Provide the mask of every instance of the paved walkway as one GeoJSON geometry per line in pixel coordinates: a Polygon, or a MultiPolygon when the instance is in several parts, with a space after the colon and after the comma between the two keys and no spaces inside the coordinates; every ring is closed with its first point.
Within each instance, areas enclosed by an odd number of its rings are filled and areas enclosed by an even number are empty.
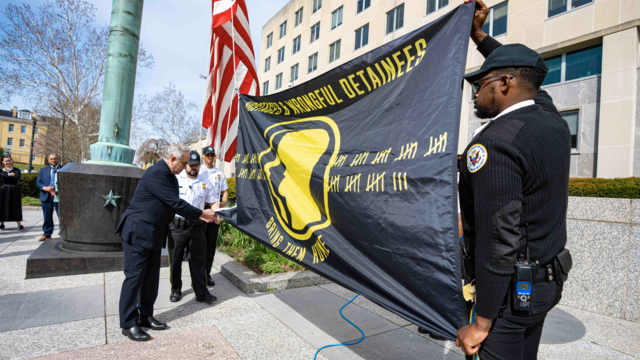
{"type": "MultiPolygon", "coordinates": [[[[41,235],[42,215],[37,211],[24,211],[26,232],[14,230],[14,224],[7,224],[8,230],[0,233],[0,359],[23,359],[39,357],[43,359],[195,359],[311,359],[318,348],[327,344],[360,339],[360,333],[340,317],[338,309],[355,294],[335,284],[248,295],[241,292],[217,271],[214,275],[216,285],[211,292],[220,299],[212,305],[196,303],[191,289],[185,289],[183,300],[177,304],[169,302],[168,268],[161,269],[160,291],[156,306],[157,319],[169,322],[170,330],[151,333],[154,339],[144,343],[132,343],[120,334],[117,307],[123,274],[118,272],[25,280],[26,259],[40,244],[36,239],[41,235]]],[[[547,318],[539,359],[640,359],[640,323],[626,321],[559,306],[547,318]]],[[[360,297],[344,310],[345,315],[361,327],[368,338],[358,345],[325,349],[318,358],[335,360],[352,359],[463,359],[459,350],[450,342],[439,342],[417,333],[417,327],[360,297]]],[[[188,266],[183,266],[184,283],[189,285],[188,266]]]]}

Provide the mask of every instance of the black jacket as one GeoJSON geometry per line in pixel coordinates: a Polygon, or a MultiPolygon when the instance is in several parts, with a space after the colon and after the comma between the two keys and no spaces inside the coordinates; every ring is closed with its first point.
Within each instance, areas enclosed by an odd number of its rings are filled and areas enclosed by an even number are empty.
{"type": "MultiPolygon", "coordinates": [[[[571,144],[571,135],[567,124],[558,113],[550,97],[544,90],[540,90],[534,104],[506,114],[493,121],[474,138],[464,152],[460,169],[459,193],[466,251],[473,257],[476,283],[477,301],[476,309],[478,315],[489,318],[497,317],[506,295],[514,270],[514,266],[525,231],[531,259],[543,265],[551,261],[565,246],[567,237],[566,222],[571,144]]],[[[488,36],[477,48],[485,57],[502,44],[488,36]]]]}
{"type": "Polygon", "coordinates": [[[146,170],[139,183],[129,206],[124,213],[116,231],[124,241],[132,245],[155,251],[159,250],[165,243],[169,224],[174,218],[176,212],[186,218],[196,221],[202,215],[202,210],[190,205],[179,197],[179,186],[176,176],[171,173],[170,169],[164,160],[162,160],[146,170]]]}

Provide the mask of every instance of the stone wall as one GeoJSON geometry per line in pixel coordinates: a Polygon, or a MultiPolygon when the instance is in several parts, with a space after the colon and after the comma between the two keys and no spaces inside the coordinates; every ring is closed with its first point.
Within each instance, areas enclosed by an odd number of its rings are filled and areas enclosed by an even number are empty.
{"type": "Polygon", "coordinates": [[[633,321],[640,321],[640,200],[570,197],[567,218],[568,241],[566,246],[572,253],[574,265],[564,289],[562,305],[600,314],[633,321]]]}

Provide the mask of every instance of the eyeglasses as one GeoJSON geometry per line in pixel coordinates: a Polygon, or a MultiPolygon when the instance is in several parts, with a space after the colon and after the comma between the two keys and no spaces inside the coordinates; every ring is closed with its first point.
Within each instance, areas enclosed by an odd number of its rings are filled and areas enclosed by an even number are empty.
{"type": "MultiPolygon", "coordinates": [[[[512,79],[516,76],[512,75],[503,74],[499,75],[491,76],[477,80],[472,83],[471,84],[474,94],[478,94],[479,92],[483,87],[478,83],[494,78],[501,78],[504,76],[508,76],[510,80],[511,79],[512,79]]],[[[498,80],[496,79],[497,80],[492,80],[494,81],[498,80]]]]}

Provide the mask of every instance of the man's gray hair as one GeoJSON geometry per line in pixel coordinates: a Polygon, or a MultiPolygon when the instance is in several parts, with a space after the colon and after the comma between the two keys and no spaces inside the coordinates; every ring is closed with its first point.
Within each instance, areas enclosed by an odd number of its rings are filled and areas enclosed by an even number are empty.
{"type": "Polygon", "coordinates": [[[174,156],[179,159],[182,157],[185,152],[189,153],[190,149],[189,146],[186,145],[182,143],[172,143],[168,148],[165,153],[165,159],[168,159],[174,156]]]}
{"type": "Polygon", "coordinates": [[[51,155],[55,155],[59,160],[60,158],[60,157],[57,153],[53,152],[51,153],[47,156],[47,160],[51,155]]]}

